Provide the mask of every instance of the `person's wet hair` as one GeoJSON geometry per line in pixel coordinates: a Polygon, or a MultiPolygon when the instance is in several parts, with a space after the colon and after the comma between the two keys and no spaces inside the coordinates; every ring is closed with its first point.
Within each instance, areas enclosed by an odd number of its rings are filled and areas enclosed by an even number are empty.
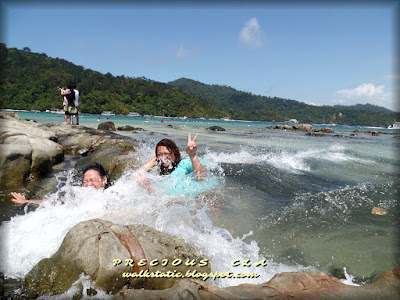
{"type": "Polygon", "coordinates": [[[157,144],[155,150],[155,154],[157,157],[157,148],[161,146],[165,146],[170,152],[170,153],[174,155],[175,159],[172,163],[172,168],[168,168],[164,167],[161,163],[160,168],[160,175],[167,175],[171,173],[174,170],[181,160],[181,157],[179,149],[175,142],[169,139],[161,139],[157,144]]]}
{"type": "Polygon", "coordinates": [[[97,171],[99,174],[101,178],[106,177],[107,181],[105,187],[104,185],[104,190],[112,185],[109,174],[105,168],[100,164],[98,164],[96,163],[85,168],[82,174],[84,175],[87,171],[92,170],[97,171]]]}

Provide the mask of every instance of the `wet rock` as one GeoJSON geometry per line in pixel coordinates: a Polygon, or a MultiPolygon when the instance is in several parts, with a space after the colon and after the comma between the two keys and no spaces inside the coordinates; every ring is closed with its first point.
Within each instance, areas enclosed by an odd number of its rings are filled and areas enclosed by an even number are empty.
{"type": "Polygon", "coordinates": [[[212,126],[207,128],[206,129],[206,130],[219,131],[225,131],[225,129],[219,126],[212,126]]]}
{"type": "Polygon", "coordinates": [[[400,133],[396,132],[384,132],[375,130],[375,131],[368,130],[366,131],[355,130],[352,132],[357,133],[363,133],[372,134],[373,136],[377,136],[381,134],[386,135],[394,135],[394,138],[398,138],[398,137],[400,134],[400,133]]]}
{"type": "Polygon", "coordinates": [[[309,136],[321,137],[325,136],[325,134],[312,132],[308,132],[304,135],[309,136]]]}
{"type": "Polygon", "coordinates": [[[289,125],[286,125],[278,124],[276,125],[272,125],[266,128],[273,129],[280,129],[289,130],[293,130],[293,126],[289,125]]]}
{"type": "Polygon", "coordinates": [[[4,295],[3,296],[5,295],[4,290],[4,279],[3,275],[0,275],[0,295],[4,295]]]}
{"type": "Polygon", "coordinates": [[[30,188],[38,184],[40,179],[48,175],[53,166],[63,161],[64,157],[62,146],[51,140],[56,138],[52,132],[43,130],[32,125],[34,123],[16,121],[8,119],[0,119],[0,188],[8,192],[20,190],[25,184],[29,184],[30,188]]]}
{"type": "Polygon", "coordinates": [[[32,136],[38,136],[53,141],[57,141],[57,137],[55,133],[51,130],[49,128],[43,127],[38,124],[34,122],[26,121],[19,121],[15,119],[0,119],[0,132],[6,132],[10,134],[18,133],[19,134],[24,134],[32,136]]]}
{"type": "Polygon", "coordinates": [[[276,125],[272,125],[265,128],[272,129],[290,130],[297,131],[310,132],[314,132],[333,133],[334,131],[330,128],[324,128],[320,130],[314,129],[313,129],[312,125],[308,124],[298,124],[292,125],[282,124],[278,124],[276,125]]]}
{"type": "Polygon", "coordinates": [[[291,125],[281,125],[281,128],[279,129],[289,130],[293,130],[293,126],[291,125]]]}
{"type": "Polygon", "coordinates": [[[95,163],[99,163],[108,170],[112,180],[119,178],[126,169],[133,168],[136,164],[136,157],[134,154],[135,144],[133,139],[105,139],[96,149],[86,156],[80,159],[76,164],[76,168],[81,169],[85,168],[85,167],[95,163]]]}
{"type": "Polygon", "coordinates": [[[118,127],[117,130],[124,131],[133,131],[135,128],[129,125],[124,125],[126,126],[118,127]]]}
{"type": "Polygon", "coordinates": [[[136,144],[134,139],[121,136],[114,133],[97,130],[82,126],[73,126],[61,124],[40,124],[24,121],[19,121],[15,118],[9,119],[0,119],[0,177],[1,181],[0,188],[4,189],[6,193],[13,191],[21,191],[21,188],[26,188],[31,191],[36,190],[41,185],[42,179],[52,172],[54,166],[64,160],[64,155],[80,158],[74,165],[78,170],[91,164],[98,163],[102,164],[109,172],[112,180],[118,179],[126,169],[135,167],[136,160],[134,153],[136,144]]]}
{"type": "Polygon", "coordinates": [[[334,133],[334,130],[331,128],[323,128],[319,131],[321,132],[326,133],[334,133]]]}
{"type": "Polygon", "coordinates": [[[65,155],[71,155],[79,159],[74,166],[78,169],[83,169],[89,165],[96,163],[102,164],[108,171],[112,179],[116,179],[128,168],[134,167],[136,160],[133,154],[136,145],[134,139],[124,137],[114,133],[101,131],[81,126],[78,128],[71,128],[74,126],[60,126],[46,125],[57,134],[60,145],[62,145],[65,155]]]}
{"type": "Polygon", "coordinates": [[[125,137],[111,132],[106,132],[86,127],[80,126],[73,128],[75,126],[57,126],[46,124],[52,130],[56,133],[59,138],[59,142],[63,147],[65,154],[74,156],[80,158],[74,166],[78,169],[82,169],[94,163],[100,163],[107,169],[112,179],[118,178],[128,168],[134,168],[136,161],[134,153],[136,144],[134,139],[125,137]]]}
{"type": "Polygon", "coordinates": [[[165,233],[160,232],[145,225],[118,225],[110,222],[97,219],[93,219],[76,224],[67,234],[58,250],[52,257],[41,260],[26,276],[24,283],[29,298],[35,298],[42,295],[57,295],[67,291],[83,272],[90,277],[97,287],[109,293],[116,293],[127,285],[131,288],[160,289],[170,288],[177,280],[176,278],[134,278],[122,274],[161,272],[171,271],[184,272],[188,270],[195,270],[203,272],[210,272],[210,265],[200,267],[200,262],[204,257],[197,254],[197,250],[188,245],[182,240],[165,233]],[[186,266],[185,262],[189,259],[198,262],[196,266],[186,266]],[[182,260],[181,264],[175,266],[171,265],[176,260],[182,260]],[[165,266],[161,266],[162,260],[168,260],[169,264],[165,266]],[[140,265],[141,260],[147,264],[140,265]],[[155,262],[160,262],[156,266],[155,262]]]}
{"type": "Polygon", "coordinates": [[[46,130],[50,130],[55,136],[59,138],[62,137],[71,136],[82,133],[86,132],[92,129],[81,125],[73,125],[63,124],[51,123],[47,123],[45,124],[39,124],[38,127],[43,129],[46,130]]]}
{"type": "Polygon", "coordinates": [[[72,155],[76,157],[83,157],[88,155],[99,148],[100,146],[108,140],[108,136],[102,136],[85,133],[81,133],[63,138],[61,138],[59,142],[63,147],[65,154],[72,155]]]}
{"type": "Polygon", "coordinates": [[[387,214],[387,211],[385,209],[378,207],[373,207],[371,211],[371,214],[375,215],[379,215],[382,216],[387,214]]]}
{"type": "Polygon", "coordinates": [[[115,131],[116,129],[115,124],[113,122],[109,121],[108,122],[104,122],[99,124],[97,129],[100,130],[111,131],[115,131]]]}
{"type": "Polygon", "coordinates": [[[10,111],[1,111],[0,114],[0,119],[19,120],[20,120],[20,119],[19,115],[14,112],[10,111]]]}
{"type": "Polygon", "coordinates": [[[276,275],[268,282],[261,284],[244,284],[223,288],[218,287],[206,282],[190,279],[183,279],[178,282],[171,288],[156,291],[127,289],[123,290],[114,296],[112,300],[133,299],[224,299],[228,300],[245,299],[274,299],[281,300],[294,299],[313,300],[328,299],[332,300],[385,299],[399,299],[398,294],[400,287],[400,266],[393,270],[385,272],[374,282],[365,286],[354,286],[346,285],[336,278],[319,272],[286,272],[276,275]]]}
{"type": "Polygon", "coordinates": [[[300,131],[305,131],[309,132],[313,131],[312,125],[306,124],[296,124],[294,125],[293,126],[293,130],[300,131]]]}

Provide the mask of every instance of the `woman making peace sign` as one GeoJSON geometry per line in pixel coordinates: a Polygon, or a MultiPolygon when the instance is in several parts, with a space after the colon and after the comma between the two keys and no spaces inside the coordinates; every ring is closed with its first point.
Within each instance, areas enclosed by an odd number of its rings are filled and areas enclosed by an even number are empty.
{"type": "Polygon", "coordinates": [[[189,157],[182,159],[181,158],[179,149],[175,142],[169,139],[164,139],[158,142],[155,149],[155,157],[140,167],[139,170],[143,169],[148,171],[158,163],[160,166],[160,175],[180,176],[185,174],[189,174],[193,172],[195,179],[200,180],[204,180],[206,176],[206,171],[196,154],[197,150],[196,140],[199,134],[196,134],[192,141],[190,132],[188,138],[188,142],[186,147],[186,151],[189,157]]]}

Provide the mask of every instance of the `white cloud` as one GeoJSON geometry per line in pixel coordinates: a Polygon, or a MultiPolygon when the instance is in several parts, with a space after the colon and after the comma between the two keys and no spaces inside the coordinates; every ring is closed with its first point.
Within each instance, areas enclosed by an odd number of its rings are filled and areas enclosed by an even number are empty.
{"type": "Polygon", "coordinates": [[[257,19],[258,18],[252,18],[247,21],[242,29],[239,34],[239,40],[242,45],[252,48],[259,48],[263,47],[264,43],[264,34],[261,28],[257,19]]]}
{"type": "Polygon", "coordinates": [[[395,80],[400,80],[400,74],[388,74],[384,75],[385,80],[386,79],[395,80]]]}
{"type": "Polygon", "coordinates": [[[184,47],[180,46],[177,51],[176,56],[178,58],[185,58],[188,54],[188,52],[184,47]]]}
{"type": "Polygon", "coordinates": [[[363,83],[351,89],[346,89],[338,90],[331,101],[332,104],[346,105],[365,104],[367,103],[384,107],[394,110],[397,108],[394,98],[396,98],[390,93],[385,91],[385,85],[375,85],[371,83],[363,83]]]}
{"type": "Polygon", "coordinates": [[[337,91],[336,94],[337,95],[344,97],[348,99],[361,98],[371,98],[382,97],[384,94],[384,90],[383,92],[384,87],[383,85],[375,86],[373,84],[369,83],[365,83],[358,85],[356,88],[352,89],[345,89],[337,91]]]}

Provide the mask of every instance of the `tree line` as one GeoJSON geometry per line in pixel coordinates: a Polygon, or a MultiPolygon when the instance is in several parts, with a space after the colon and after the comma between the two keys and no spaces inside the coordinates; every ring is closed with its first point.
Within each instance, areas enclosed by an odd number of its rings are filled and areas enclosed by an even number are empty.
{"type": "Polygon", "coordinates": [[[381,107],[372,105],[338,106],[313,106],[294,100],[275,97],[260,96],[236,90],[229,86],[209,85],[186,78],[179,79],[166,84],[142,77],[113,76],[109,73],[103,74],[99,72],[76,65],[63,59],[49,57],[44,53],[33,53],[26,47],[21,50],[14,48],[7,48],[5,44],[0,44],[0,108],[6,108],[30,110],[53,110],[62,108],[62,99],[56,87],[64,87],[70,82],[76,82],[80,93],[80,112],[93,114],[108,111],[117,114],[127,114],[132,111],[144,115],[161,115],[173,117],[185,116],[195,118],[201,117],[212,118],[228,117],[234,119],[244,120],[284,122],[290,119],[296,119],[301,123],[319,123],[326,124],[333,123],[343,125],[384,126],[392,124],[393,120],[400,120],[400,114],[381,107]]]}
{"type": "Polygon", "coordinates": [[[368,104],[363,105],[359,104],[351,106],[315,106],[306,104],[295,100],[273,97],[254,95],[250,93],[236,90],[228,86],[216,85],[210,85],[186,78],[182,78],[177,80],[169,82],[169,84],[196,95],[206,98],[219,108],[224,109],[235,119],[248,120],[285,122],[291,119],[297,119],[300,123],[329,124],[334,123],[334,124],[355,126],[359,125],[366,126],[386,126],[393,123],[394,120],[400,120],[400,114],[379,106],[368,104]]]}
{"type": "Polygon", "coordinates": [[[104,111],[110,111],[116,114],[127,114],[132,111],[141,114],[155,115],[219,118],[228,116],[226,112],[217,108],[208,100],[181,90],[171,85],[154,81],[144,77],[134,78],[123,76],[114,76],[109,73],[105,74],[78,66],[61,58],[50,58],[45,54],[33,53],[26,47],[21,50],[14,48],[8,48],[2,43],[0,47],[1,73],[1,84],[0,107],[5,108],[33,110],[53,110],[62,108],[62,99],[57,87],[64,87],[71,82],[76,82],[80,93],[79,110],[83,113],[100,113],[104,111]]]}

